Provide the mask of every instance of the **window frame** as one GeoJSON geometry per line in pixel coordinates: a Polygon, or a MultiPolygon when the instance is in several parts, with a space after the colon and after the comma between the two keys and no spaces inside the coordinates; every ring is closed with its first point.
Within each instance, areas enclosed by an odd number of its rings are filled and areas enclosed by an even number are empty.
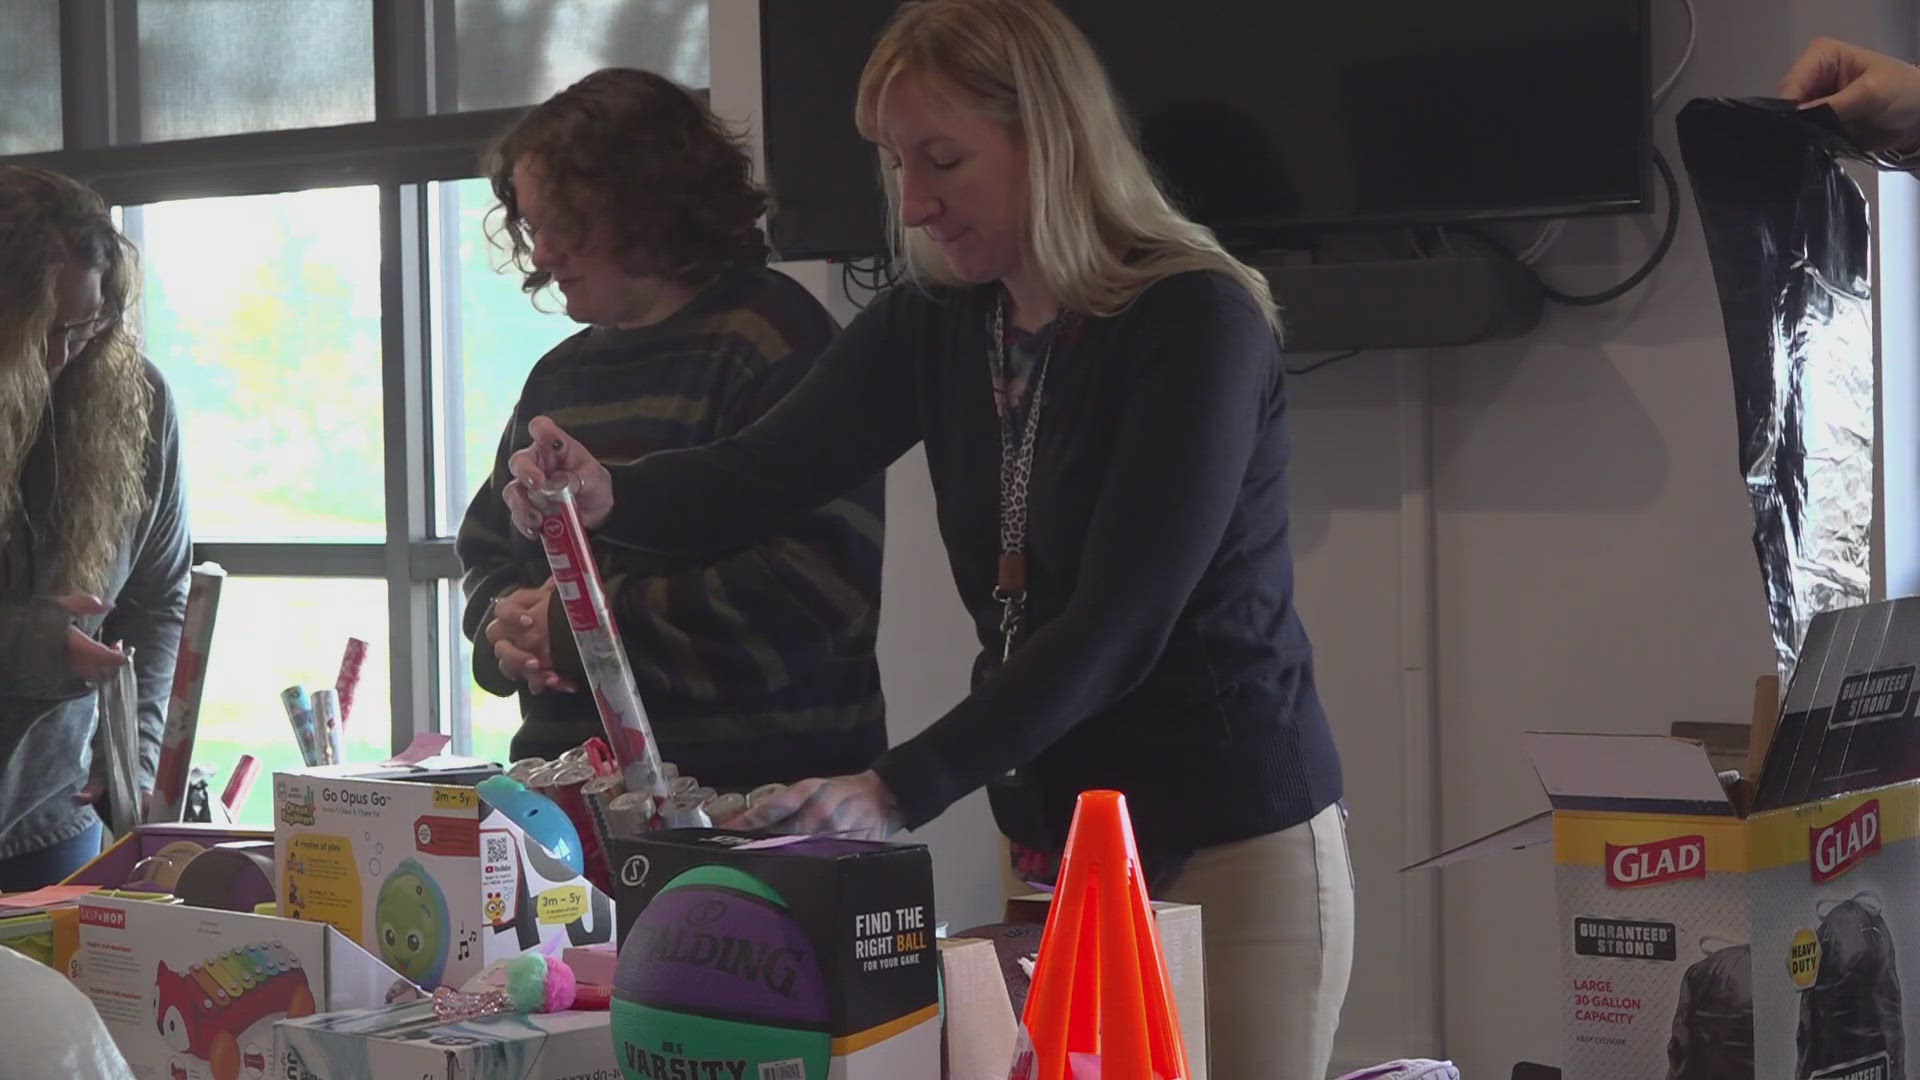
{"type": "Polygon", "coordinates": [[[379,189],[382,407],[386,528],[383,542],[232,542],[195,540],[194,562],[214,561],[236,576],[381,578],[387,584],[393,747],[397,751],[423,732],[447,732],[462,753],[472,746],[469,674],[462,662],[460,568],[452,537],[435,535],[467,495],[445,490],[460,423],[460,373],[443,363],[457,339],[457,320],[442,315],[458,293],[457,237],[441,228],[455,197],[451,184],[441,184],[436,207],[432,182],[476,178],[483,150],[525,107],[440,113],[455,100],[454,0],[372,0],[375,117],[371,122],[141,143],[138,0],[60,0],[62,150],[0,157],[0,162],[44,167],[86,182],[122,211],[127,233],[139,244],[141,205],[182,199],[271,194],[340,186],[375,186],[379,189]]]}

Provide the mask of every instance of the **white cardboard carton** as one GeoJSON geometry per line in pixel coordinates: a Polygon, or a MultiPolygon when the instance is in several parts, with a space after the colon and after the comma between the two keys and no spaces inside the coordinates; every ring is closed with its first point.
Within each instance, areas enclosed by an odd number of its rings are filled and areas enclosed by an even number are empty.
{"type": "Polygon", "coordinates": [[[565,947],[613,940],[613,902],[484,802],[473,788],[414,782],[330,778],[303,773],[275,774],[276,882],[281,915],[333,925],[423,988],[461,984],[490,964],[532,950],[557,956],[565,947]]]}
{"type": "Polygon", "coordinates": [[[80,901],[76,983],[90,998],[138,1080],[232,1080],[263,1075],[273,1050],[273,1024],[281,1018],[324,1010],[364,1007],[419,996],[415,987],[330,926],[274,917],[89,895],[80,901]]]}
{"type": "MultiPolygon", "coordinates": [[[[1657,736],[1528,733],[1526,749],[1554,809],[1408,868],[1434,868],[1488,853],[1552,841],[1562,950],[1562,1063],[1567,1080],[1644,1080],[1669,1074],[1669,1043],[1676,1030],[1686,1029],[1687,988],[1721,968],[1747,969],[1750,937],[1747,885],[1747,826],[1726,794],[1703,747],[1693,742],[1657,736]]],[[[1745,1034],[1714,1051],[1720,1060],[1745,1058],[1747,1071],[1715,1072],[1716,1077],[1751,1073],[1751,1021],[1740,1018],[1732,1026],[1745,1034]]]]}
{"type": "Polygon", "coordinates": [[[430,1002],[288,1019],[275,1027],[276,1080],[360,1080],[391,1077],[403,1080],[622,1080],[606,1011],[572,1011],[548,1014],[497,1016],[447,1023],[436,1018],[430,1002]]]}

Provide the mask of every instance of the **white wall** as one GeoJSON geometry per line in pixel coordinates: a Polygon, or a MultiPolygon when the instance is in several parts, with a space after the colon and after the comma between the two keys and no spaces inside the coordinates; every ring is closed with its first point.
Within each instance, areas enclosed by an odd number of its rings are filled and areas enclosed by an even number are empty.
{"type": "MultiPolygon", "coordinates": [[[[1773,665],[1744,492],[1737,472],[1729,368],[1710,268],[1682,170],[1683,220],[1672,254],[1647,285],[1626,300],[1597,310],[1555,310],[1540,331],[1521,342],[1431,354],[1442,832],[1447,843],[1462,842],[1545,805],[1515,738],[1529,728],[1657,733],[1676,720],[1744,721],[1754,679],[1773,665]]],[[[1447,1048],[1471,1076],[1504,1077],[1517,1059],[1559,1062],[1556,922],[1548,855],[1538,849],[1444,872],[1444,996],[1447,1048]]],[[[1659,143],[1679,170],[1671,118],[1691,96],[1770,95],[1792,58],[1817,31],[1872,42],[1877,5],[1868,0],[1696,0],[1702,26],[1692,66],[1655,124],[1659,143]]],[[[1658,218],[1575,223],[1546,262],[1548,274],[1564,288],[1610,285],[1639,262],[1656,234],[1658,218]]],[[[1669,71],[1685,29],[1677,3],[1656,0],[1656,72],[1669,71]]]]}
{"type": "MultiPolygon", "coordinates": [[[[1482,834],[1545,806],[1517,740],[1526,729],[1663,732],[1675,720],[1745,721],[1754,677],[1771,671],[1772,653],[1735,449],[1730,378],[1715,289],[1682,171],[1682,228],[1667,262],[1638,292],[1599,310],[1554,309],[1529,338],[1454,350],[1366,354],[1294,381],[1295,519],[1300,606],[1317,649],[1321,687],[1345,757],[1358,892],[1359,945],[1335,1066],[1446,1052],[1472,1077],[1504,1078],[1516,1060],[1560,1061],[1556,922],[1549,857],[1537,850],[1450,869],[1438,878],[1396,873],[1420,855],[1482,834]]],[[[962,692],[972,644],[933,526],[924,466],[910,458],[892,470],[881,651],[895,739],[919,729],[962,692]]],[[[1880,41],[1910,0],[1695,0],[1701,25],[1693,64],[1655,123],[1659,142],[1679,170],[1671,118],[1691,96],[1769,94],[1791,59],[1814,33],[1880,41]]],[[[957,928],[994,918],[1001,886],[999,843],[978,794],[925,831],[935,850],[941,915],[957,928]]],[[[1605,287],[1637,267],[1657,237],[1664,205],[1652,216],[1574,221],[1543,267],[1568,290],[1605,287]]],[[[714,104],[724,115],[747,121],[758,105],[755,0],[713,0],[714,104]]],[[[1687,29],[1679,0],[1654,0],[1657,78],[1676,62],[1687,29]]],[[[834,292],[822,267],[794,268],[825,296],[834,292]]]]}

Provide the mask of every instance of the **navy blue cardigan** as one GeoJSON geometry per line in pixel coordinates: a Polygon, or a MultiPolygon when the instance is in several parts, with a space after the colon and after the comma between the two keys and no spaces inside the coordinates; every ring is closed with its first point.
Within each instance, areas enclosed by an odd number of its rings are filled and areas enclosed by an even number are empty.
{"type": "Polygon", "coordinates": [[[921,733],[883,754],[874,765],[916,828],[971,791],[988,785],[997,823],[1010,838],[1044,850],[1062,846],[1078,792],[1100,786],[1126,792],[1149,877],[1163,883],[1193,850],[1299,824],[1342,796],[1338,755],[1315,689],[1310,645],[1293,605],[1283,373],[1277,339],[1250,297],[1224,274],[1191,272],[1156,282],[1120,315],[1087,320],[1051,360],[1032,478],[1028,560],[1030,630],[1007,663],[1000,664],[999,606],[992,598],[998,554],[998,438],[988,365],[988,318],[996,287],[891,290],[853,321],[789,396],[744,432],[704,447],[656,453],[614,470],[615,510],[604,528],[610,539],[677,554],[737,546],[828,500],[924,441],[952,574],[982,643],[971,693],[921,733]]]}

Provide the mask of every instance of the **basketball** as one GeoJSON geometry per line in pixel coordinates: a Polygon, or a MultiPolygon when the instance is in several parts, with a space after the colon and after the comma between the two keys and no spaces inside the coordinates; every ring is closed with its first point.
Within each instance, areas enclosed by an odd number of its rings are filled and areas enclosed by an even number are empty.
{"type": "Polygon", "coordinates": [[[683,1076],[790,1076],[798,1080],[825,1080],[831,1052],[829,997],[824,973],[813,943],[781,895],[752,875],[729,867],[709,865],[685,871],[655,895],[633,924],[619,953],[611,1020],[617,1054],[625,1077],[658,1080],[683,1076]]]}

